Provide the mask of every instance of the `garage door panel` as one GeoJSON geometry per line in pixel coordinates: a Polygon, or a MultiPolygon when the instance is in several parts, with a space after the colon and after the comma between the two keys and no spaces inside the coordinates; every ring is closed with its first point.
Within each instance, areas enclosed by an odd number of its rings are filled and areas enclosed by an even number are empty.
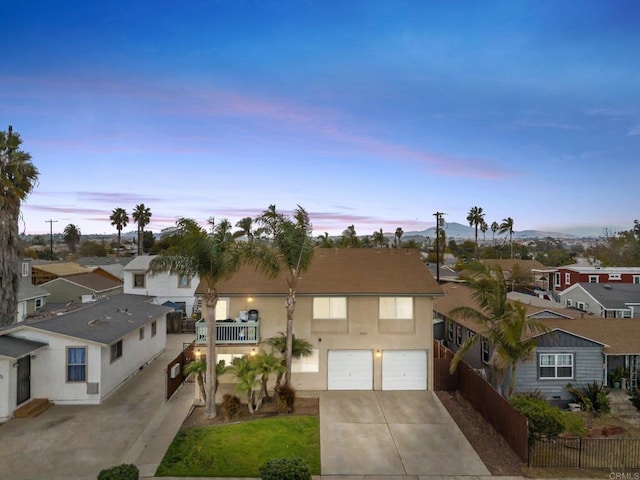
{"type": "Polygon", "coordinates": [[[328,390],[372,390],[373,386],[373,356],[371,350],[330,350],[328,353],[328,382],[327,386],[328,390]]]}
{"type": "Polygon", "coordinates": [[[386,350],[383,352],[382,365],[382,390],[427,390],[427,351],[423,350],[386,350]]]}

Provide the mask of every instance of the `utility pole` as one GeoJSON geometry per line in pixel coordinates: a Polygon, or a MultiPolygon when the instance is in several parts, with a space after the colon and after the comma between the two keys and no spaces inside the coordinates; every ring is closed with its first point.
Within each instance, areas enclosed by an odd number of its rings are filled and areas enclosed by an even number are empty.
{"type": "Polygon", "coordinates": [[[52,224],[58,222],[57,220],[53,220],[51,219],[44,222],[50,224],[50,247],[51,259],[53,259],[53,241],[52,224]]]}
{"type": "Polygon", "coordinates": [[[440,257],[439,259],[440,251],[440,227],[442,222],[442,218],[443,212],[437,212],[432,215],[436,216],[436,275],[436,279],[439,284],[440,282],[440,257]]]}

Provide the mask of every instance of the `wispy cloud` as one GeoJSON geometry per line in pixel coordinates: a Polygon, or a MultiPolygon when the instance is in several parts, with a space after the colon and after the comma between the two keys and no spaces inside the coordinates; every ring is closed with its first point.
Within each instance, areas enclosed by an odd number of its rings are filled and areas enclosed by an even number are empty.
{"type": "Polygon", "coordinates": [[[634,127],[628,132],[628,136],[640,136],[640,125],[638,125],[634,127]]]}

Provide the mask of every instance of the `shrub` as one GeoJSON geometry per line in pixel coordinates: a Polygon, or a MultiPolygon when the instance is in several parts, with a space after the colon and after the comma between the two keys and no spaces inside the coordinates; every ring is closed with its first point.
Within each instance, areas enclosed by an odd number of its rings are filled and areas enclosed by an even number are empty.
{"type": "Polygon", "coordinates": [[[262,480],[311,480],[311,475],[308,466],[302,462],[299,458],[280,458],[271,460],[262,465],[259,470],[262,480]]]}
{"type": "Polygon", "coordinates": [[[576,401],[583,405],[586,411],[591,411],[595,417],[602,413],[607,413],[610,411],[608,395],[608,391],[605,386],[594,381],[583,388],[574,387],[572,384],[568,384],[567,387],[568,391],[575,397],[576,401]]]}
{"type": "Polygon", "coordinates": [[[564,427],[564,431],[576,436],[583,436],[586,432],[583,419],[578,415],[572,412],[562,412],[562,419],[564,427]]]}
{"type": "Polygon", "coordinates": [[[97,478],[99,480],[139,480],[139,470],[135,465],[131,464],[121,464],[121,465],[102,470],[99,474],[97,478]]]}
{"type": "Polygon", "coordinates": [[[242,405],[240,400],[237,396],[229,394],[224,394],[223,398],[222,407],[224,414],[225,419],[230,420],[237,419],[240,415],[242,409],[242,405]]]}
{"type": "Polygon", "coordinates": [[[535,437],[542,436],[557,436],[565,430],[565,425],[562,411],[558,408],[550,405],[546,400],[532,397],[525,394],[519,394],[511,396],[509,401],[514,408],[527,417],[529,425],[529,431],[530,435],[535,437]]]}
{"type": "Polygon", "coordinates": [[[291,413],[294,411],[296,392],[294,388],[288,385],[284,384],[279,386],[277,392],[277,411],[280,413],[291,413]]]}

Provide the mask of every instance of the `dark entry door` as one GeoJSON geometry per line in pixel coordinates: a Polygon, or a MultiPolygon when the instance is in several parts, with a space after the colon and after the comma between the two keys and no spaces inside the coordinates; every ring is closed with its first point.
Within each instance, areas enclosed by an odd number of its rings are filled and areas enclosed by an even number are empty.
{"type": "Polygon", "coordinates": [[[28,354],[27,356],[23,357],[18,360],[17,397],[17,406],[24,402],[30,399],[30,363],[31,358],[28,354]]]}

